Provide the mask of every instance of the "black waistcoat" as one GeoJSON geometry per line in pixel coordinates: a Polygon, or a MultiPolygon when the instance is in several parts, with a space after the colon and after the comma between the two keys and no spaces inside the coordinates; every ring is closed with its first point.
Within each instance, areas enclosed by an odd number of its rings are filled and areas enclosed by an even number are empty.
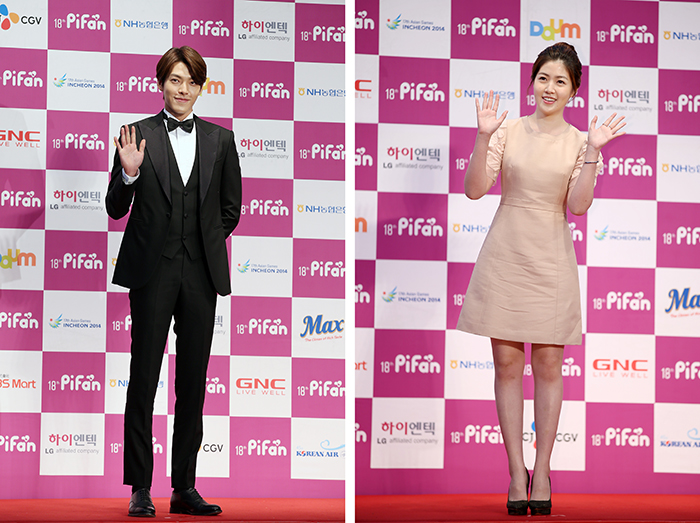
{"type": "Polygon", "coordinates": [[[203,255],[203,244],[199,214],[199,155],[197,149],[191,173],[186,186],[183,186],[183,182],[171,144],[168,136],[166,142],[169,160],[172,210],[170,225],[163,253],[165,257],[172,259],[183,245],[192,260],[197,259],[203,255]]]}

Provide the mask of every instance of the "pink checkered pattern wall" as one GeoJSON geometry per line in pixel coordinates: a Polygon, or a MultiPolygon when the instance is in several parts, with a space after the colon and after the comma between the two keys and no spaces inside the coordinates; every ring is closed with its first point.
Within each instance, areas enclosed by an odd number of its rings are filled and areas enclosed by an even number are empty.
{"type": "MultiPolygon", "coordinates": [[[[109,221],[103,204],[115,149],[111,142],[121,126],[159,112],[163,107],[155,76],[156,61],[169,47],[187,45],[197,48],[208,63],[208,78],[194,113],[235,131],[243,176],[244,208],[239,227],[229,241],[233,295],[219,298],[205,405],[205,434],[198,465],[198,487],[209,496],[290,497],[343,497],[344,466],[344,202],[344,6],[342,0],[300,1],[68,0],[0,0],[0,332],[0,461],[5,472],[0,479],[1,497],[108,497],[125,495],[122,479],[123,412],[128,375],[130,323],[127,290],[110,284],[125,221],[109,221]]],[[[163,366],[154,415],[154,496],[169,495],[169,453],[174,401],[174,344],[171,336],[163,366]]]]}
{"type": "MultiPolygon", "coordinates": [[[[500,185],[479,201],[470,201],[463,195],[463,179],[476,135],[475,101],[491,89],[500,94],[501,107],[512,119],[534,112],[534,97],[528,89],[531,64],[542,49],[562,39],[575,45],[584,66],[582,86],[564,116],[584,132],[593,116],[606,117],[615,111],[627,116],[627,135],[604,148],[605,169],[598,178],[593,205],[584,217],[568,216],[579,267],[584,331],[583,345],[564,348],[564,402],[552,462],[554,491],[700,493],[700,2],[597,0],[554,2],[542,0],[505,0],[489,3],[467,0],[356,0],[356,325],[356,473],[358,494],[505,492],[508,483],[507,464],[494,402],[493,365],[489,340],[454,330],[474,263],[499,202],[500,185]]],[[[535,450],[532,377],[529,362],[525,370],[525,418],[523,441],[527,466],[533,466],[535,450]]]]}

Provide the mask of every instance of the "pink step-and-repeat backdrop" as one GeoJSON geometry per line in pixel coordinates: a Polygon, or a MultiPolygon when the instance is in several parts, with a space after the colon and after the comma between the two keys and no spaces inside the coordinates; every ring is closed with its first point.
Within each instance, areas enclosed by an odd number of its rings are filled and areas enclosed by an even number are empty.
{"type": "MultiPolygon", "coordinates": [[[[528,88],[531,64],[541,50],[559,40],[575,45],[584,66],[582,87],[564,117],[585,132],[592,117],[618,112],[627,116],[627,134],[604,148],[605,169],[598,179],[594,203],[586,215],[568,219],[579,265],[584,333],[583,345],[564,348],[564,403],[552,461],[554,492],[700,493],[700,2],[597,0],[502,0],[495,2],[460,0],[356,0],[356,14],[356,362],[356,482],[358,494],[504,492],[508,486],[507,464],[494,402],[490,340],[454,330],[473,266],[499,201],[500,185],[476,202],[463,195],[463,178],[476,135],[475,98],[493,88],[512,119],[533,113],[534,98],[528,88]]],[[[527,465],[532,468],[536,446],[533,415],[533,383],[529,363],[525,370],[525,418],[523,440],[527,465]]]]}
{"type": "MultiPolygon", "coordinates": [[[[344,492],[344,157],[344,6],[342,0],[313,1],[57,0],[0,0],[0,373],[0,491],[3,498],[129,496],[122,485],[123,410],[128,379],[130,324],[127,290],[110,284],[115,260],[126,220],[110,221],[103,207],[114,150],[111,140],[121,125],[158,113],[163,107],[155,76],[156,61],[171,46],[190,45],[208,61],[208,78],[194,113],[235,131],[243,175],[244,207],[240,224],[229,242],[233,295],[219,299],[214,343],[208,375],[204,439],[199,458],[197,487],[211,497],[342,497],[344,492]]],[[[154,418],[154,496],[169,495],[169,454],[173,413],[174,342],[171,336],[163,365],[154,418]]]]}

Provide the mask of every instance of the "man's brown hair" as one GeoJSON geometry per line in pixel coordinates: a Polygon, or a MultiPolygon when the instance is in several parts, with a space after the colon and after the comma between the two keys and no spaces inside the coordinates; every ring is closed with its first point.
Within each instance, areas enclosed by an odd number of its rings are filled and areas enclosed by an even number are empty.
{"type": "Polygon", "coordinates": [[[185,64],[195,84],[203,86],[207,77],[207,67],[205,62],[199,53],[194,49],[188,46],[181,46],[183,47],[169,49],[160,59],[156,67],[156,77],[159,85],[163,85],[166,81],[177,63],[181,62],[185,64]]]}

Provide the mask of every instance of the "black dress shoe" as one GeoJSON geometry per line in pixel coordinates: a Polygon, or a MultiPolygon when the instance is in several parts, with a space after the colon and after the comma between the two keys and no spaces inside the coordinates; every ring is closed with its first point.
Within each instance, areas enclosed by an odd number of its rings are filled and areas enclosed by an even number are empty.
{"type": "MultiPolygon", "coordinates": [[[[512,501],[508,498],[507,505],[508,515],[527,515],[528,505],[528,499],[512,501]]],[[[528,492],[530,485],[530,478],[529,471],[526,470],[528,477],[528,492]]]]}
{"type": "Polygon", "coordinates": [[[131,494],[129,505],[128,515],[136,517],[155,517],[155,508],[150,495],[150,490],[146,488],[142,488],[131,494]]]}
{"type": "Polygon", "coordinates": [[[530,511],[532,516],[549,515],[551,514],[552,503],[551,502],[551,479],[549,479],[550,489],[550,498],[547,500],[530,500],[529,505],[530,511]]]}
{"type": "Polygon", "coordinates": [[[204,516],[211,516],[219,514],[223,511],[218,505],[207,503],[194,488],[190,488],[179,492],[173,492],[170,502],[170,513],[184,514],[204,516]]]}

